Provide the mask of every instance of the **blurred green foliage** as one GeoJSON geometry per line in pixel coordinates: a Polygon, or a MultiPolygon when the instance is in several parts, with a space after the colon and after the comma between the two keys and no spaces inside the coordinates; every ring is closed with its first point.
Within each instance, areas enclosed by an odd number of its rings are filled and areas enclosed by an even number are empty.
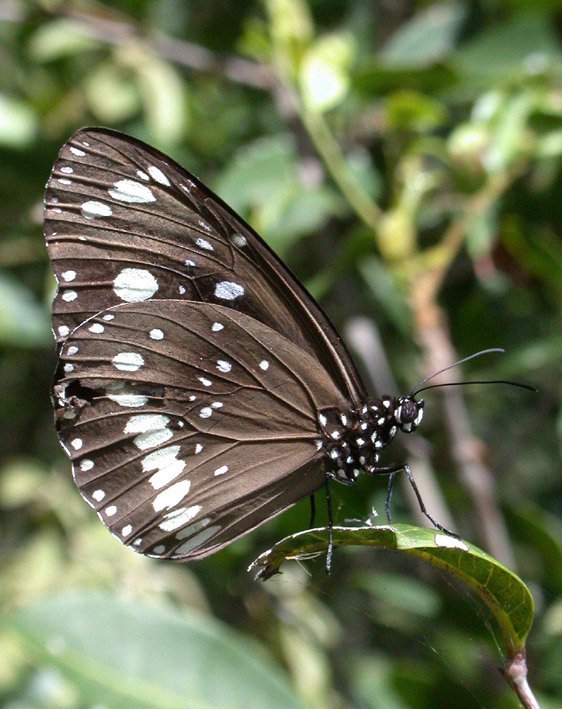
{"type": "MultiPolygon", "coordinates": [[[[421,376],[419,318],[412,317],[416,279],[432,267],[443,270],[438,295],[455,349],[464,355],[489,346],[506,346],[510,352],[494,364],[475,362],[470,376],[531,380],[540,390],[536,397],[514,389],[470,388],[465,394],[475,435],[484,442],[496,482],[495,496],[510,535],[517,571],[532,589],[538,613],[528,646],[530,680],[544,707],[560,706],[562,651],[560,512],[562,233],[561,189],[562,119],[561,5],[557,0],[468,2],[340,0],[229,0],[9,1],[0,3],[0,498],[2,534],[0,540],[0,702],[4,706],[142,706],[160,706],[469,707],[510,707],[518,704],[496,668],[502,661],[499,633],[478,604],[444,574],[403,558],[365,548],[337,550],[332,577],[326,579],[320,558],[261,585],[244,572],[248,563],[278,538],[307,526],[308,505],[302,504],[213,557],[188,567],[143,559],[118,545],[80,498],[53,429],[49,390],[55,360],[47,315],[54,287],[41,234],[41,194],[59,146],[81,125],[101,124],[128,132],[159,147],[202,178],[257,228],[320,300],[342,333],[353,316],[366,315],[375,325],[401,389],[407,391],[421,376]]],[[[486,549],[471,503],[455,471],[454,456],[437,394],[428,397],[429,420],[421,433],[431,441],[430,455],[460,534],[486,549]]],[[[361,479],[355,487],[333,489],[338,520],[366,516],[372,506],[382,511],[384,481],[361,479]]],[[[405,498],[396,502],[396,517],[409,519],[405,498]]]]}

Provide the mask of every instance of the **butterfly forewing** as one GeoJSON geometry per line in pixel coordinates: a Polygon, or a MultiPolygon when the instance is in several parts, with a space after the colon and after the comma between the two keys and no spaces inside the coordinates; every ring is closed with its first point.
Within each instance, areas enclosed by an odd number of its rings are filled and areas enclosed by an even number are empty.
{"type": "Polygon", "coordinates": [[[61,149],[46,190],[45,229],[48,248],[59,287],[53,306],[53,328],[59,344],[65,340],[73,329],[98,312],[125,302],[177,299],[218,304],[249,315],[283,335],[302,350],[319,360],[338,388],[357,406],[364,398],[364,390],[349,355],[323,312],[253,230],[187,171],[156,150],[127,136],[103,129],[92,128],[79,130],[61,149]]]}
{"type": "Polygon", "coordinates": [[[344,412],[349,405],[318,361],[291,341],[254,318],[224,306],[196,302],[149,300],[118,306],[97,314],[76,328],[62,345],[60,372],[56,391],[59,435],[72,460],[74,477],[85,499],[97,510],[101,519],[120,540],[150,555],[187,560],[210,554],[321,487],[325,479],[318,429],[318,410],[334,405],[344,412]]]}

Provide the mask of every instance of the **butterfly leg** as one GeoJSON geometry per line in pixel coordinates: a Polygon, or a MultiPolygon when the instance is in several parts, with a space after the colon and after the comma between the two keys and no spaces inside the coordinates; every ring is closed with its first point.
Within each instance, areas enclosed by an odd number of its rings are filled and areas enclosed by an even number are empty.
{"type": "Polygon", "coordinates": [[[387,520],[390,524],[392,522],[391,513],[391,503],[394,484],[396,476],[396,473],[390,473],[388,481],[387,493],[384,506],[387,520]]]}
{"type": "Polygon", "coordinates": [[[314,494],[309,495],[310,509],[310,514],[309,529],[314,528],[316,511],[315,498],[314,494]]]}
{"type": "Polygon", "coordinates": [[[387,494],[385,504],[385,509],[388,521],[391,523],[390,506],[395,478],[396,473],[403,471],[406,475],[411,486],[415,494],[420,509],[422,513],[432,524],[437,529],[452,537],[459,538],[457,534],[449,530],[440,524],[428,513],[410,468],[407,464],[394,464],[394,465],[372,468],[369,472],[373,474],[389,474],[389,480],[387,494]]]}
{"type": "Polygon", "coordinates": [[[329,539],[326,561],[326,573],[329,577],[331,573],[331,567],[334,544],[333,543],[333,512],[331,494],[329,481],[329,477],[326,476],[325,484],[328,519],[329,539]]]}

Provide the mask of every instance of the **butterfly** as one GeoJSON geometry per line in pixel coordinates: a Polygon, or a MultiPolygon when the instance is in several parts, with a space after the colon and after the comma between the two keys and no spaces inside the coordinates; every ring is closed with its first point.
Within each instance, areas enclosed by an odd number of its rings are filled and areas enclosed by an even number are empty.
{"type": "Polygon", "coordinates": [[[399,431],[412,432],[421,423],[424,401],[416,398],[420,386],[404,397],[369,397],[344,343],[320,307],[260,237],[241,218],[189,172],[157,150],[129,136],[104,128],[83,128],[62,146],[46,188],[44,220],[46,243],[58,286],[51,315],[59,360],[52,392],[58,436],[72,463],[73,478],[83,497],[116,538],[136,551],[152,557],[191,561],[214,553],[335,480],[351,485],[361,473],[389,475],[387,513],[395,474],[405,470],[424,513],[436,528],[444,530],[427,512],[407,464],[379,466],[380,454],[399,431]]]}

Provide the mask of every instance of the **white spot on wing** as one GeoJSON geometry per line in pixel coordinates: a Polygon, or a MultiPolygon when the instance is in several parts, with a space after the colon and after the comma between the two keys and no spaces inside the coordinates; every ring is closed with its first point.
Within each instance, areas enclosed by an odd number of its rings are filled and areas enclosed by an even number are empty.
{"type": "Polygon", "coordinates": [[[159,445],[167,441],[173,436],[173,432],[167,428],[170,421],[169,417],[161,414],[141,414],[130,417],[125,426],[124,433],[129,434],[134,433],[138,434],[133,441],[136,447],[143,450],[159,445]]]}
{"type": "Polygon", "coordinates": [[[96,334],[100,334],[104,332],[104,326],[98,323],[94,323],[87,329],[91,332],[96,334]]]}
{"type": "Polygon", "coordinates": [[[214,472],[214,476],[219,476],[225,474],[229,469],[227,465],[223,465],[215,470],[214,472]]]}
{"type": "Polygon", "coordinates": [[[205,239],[200,237],[201,238],[197,238],[195,242],[197,246],[206,250],[213,251],[214,249],[210,242],[205,239]]]}
{"type": "Polygon", "coordinates": [[[142,184],[133,180],[124,179],[116,181],[113,188],[108,189],[110,196],[119,201],[130,203],[135,203],[144,204],[157,201],[154,195],[147,185],[142,184]]]}
{"type": "Polygon", "coordinates": [[[129,524],[123,527],[121,532],[124,537],[129,536],[132,531],[132,526],[129,524]]]}
{"type": "Polygon", "coordinates": [[[87,154],[85,152],[73,146],[72,145],[69,149],[72,154],[78,157],[83,157],[87,154]]]}
{"type": "Polygon", "coordinates": [[[113,357],[112,364],[119,370],[133,372],[138,370],[144,363],[144,359],[140,354],[132,352],[122,352],[113,357]]]}
{"type": "Polygon", "coordinates": [[[66,302],[70,302],[74,301],[77,297],[78,295],[76,291],[74,290],[66,290],[62,295],[62,299],[66,302]]]}
{"type": "Polygon", "coordinates": [[[162,340],[164,336],[164,335],[163,331],[157,328],[155,328],[150,331],[149,335],[151,339],[156,340],[162,340]]]}
{"type": "Polygon", "coordinates": [[[62,337],[66,337],[69,333],[70,331],[68,326],[64,325],[58,327],[58,334],[62,337]]]}
{"type": "Polygon", "coordinates": [[[264,371],[266,371],[269,367],[270,365],[268,361],[267,360],[263,360],[259,363],[259,367],[264,371]]]}
{"type": "Polygon", "coordinates": [[[84,458],[80,463],[80,470],[84,472],[86,472],[90,470],[94,467],[94,463],[92,460],[84,458]]]}
{"type": "Polygon", "coordinates": [[[75,450],[80,450],[82,447],[83,443],[82,439],[78,438],[74,438],[70,443],[71,447],[75,450]]]}
{"type": "Polygon", "coordinates": [[[115,505],[111,505],[106,508],[105,511],[106,516],[110,517],[115,515],[117,511],[117,507],[115,505]]]}
{"type": "Polygon", "coordinates": [[[144,472],[157,471],[148,479],[153,488],[157,490],[168,484],[182,473],[186,465],[185,461],[176,458],[180,450],[180,445],[173,445],[155,451],[145,456],[142,462],[142,467],[144,472]]]}
{"type": "Polygon", "coordinates": [[[105,498],[106,492],[101,489],[97,489],[92,493],[92,497],[95,501],[99,502],[103,500],[105,498]]]}
{"type": "Polygon", "coordinates": [[[64,271],[61,275],[65,282],[68,282],[73,281],[76,277],[76,272],[72,270],[64,271]]]}
{"type": "Polygon", "coordinates": [[[211,329],[212,329],[213,332],[217,332],[223,329],[224,327],[224,325],[218,322],[214,322],[211,329]]]}
{"type": "Polygon", "coordinates": [[[243,235],[239,234],[233,234],[232,237],[232,241],[235,245],[239,247],[243,247],[246,245],[247,241],[245,237],[243,235]]]}
{"type": "Polygon", "coordinates": [[[226,281],[222,281],[216,284],[214,293],[215,297],[225,300],[234,300],[244,294],[244,288],[240,285],[234,282],[226,281]]]}
{"type": "Polygon", "coordinates": [[[153,507],[156,512],[166,509],[170,510],[173,507],[180,503],[189,492],[191,485],[190,480],[181,480],[162,491],[156,496],[153,502],[153,507]]]}
{"type": "Polygon", "coordinates": [[[105,315],[104,316],[103,314],[102,319],[106,321],[110,321],[114,320],[115,316],[115,315],[110,313],[105,315]]]}
{"type": "Polygon", "coordinates": [[[90,219],[112,216],[113,212],[110,206],[98,201],[92,200],[83,203],[81,206],[81,213],[85,218],[90,219]]]}
{"type": "Polygon", "coordinates": [[[217,360],[217,366],[216,368],[220,371],[225,373],[230,372],[232,368],[232,364],[230,362],[223,360],[217,360]]]}
{"type": "Polygon", "coordinates": [[[65,166],[60,168],[60,171],[65,174],[71,174],[74,172],[73,168],[68,166],[65,166]]]}
{"type": "Polygon", "coordinates": [[[199,416],[202,418],[208,418],[212,415],[212,411],[211,407],[205,407],[201,409],[199,416]]]}
{"type": "Polygon", "coordinates": [[[170,186],[170,182],[166,175],[157,167],[153,165],[147,167],[147,171],[152,178],[157,182],[161,184],[166,186],[170,186]]]}
{"type": "Polygon", "coordinates": [[[174,552],[173,558],[186,555],[200,547],[206,542],[218,533],[222,528],[218,525],[213,525],[205,529],[193,536],[177,548],[174,552]]]}
{"type": "Polygon", "coordinates": [[[113,385],[106,389],[106,394],[109,399],[120,406],[125,407],[139,407],[145,405],[148,401],[147,395],[137,394],[132,391],[127,391],[123,385],[113,385]]]}
{"type": "Polygon", "coordinates": [[[197,443],[195,447],[195,454],[199,454],[203,449],[203,448],[202,444],[198,443],[197,443]]]}
{"type": "Polygon", "coordinates": [[[202,507],[198,505],[195,505],[190,507],[177,509],[165,515],[164,521],[159,524],[159,528],[165,531],[172,531],[182,526],[195,517],[202,507]]]}
{"type": "Polygon", "coordinates": [[[125,268],[115,277],[113,285],[113,289],[116,295],[122,300],[126,302],[137,302],[144,301],[152,297],[157,291],[159,286],[157,281],[150,271],[143,269],[129,268],[125,268]]]}
{"type": "Polygon", "coordinates": [[[200,376],[199,375],[198,379],[204,386],[209,387],[212,385],[212,381],[204,377],[200,376]]]}

